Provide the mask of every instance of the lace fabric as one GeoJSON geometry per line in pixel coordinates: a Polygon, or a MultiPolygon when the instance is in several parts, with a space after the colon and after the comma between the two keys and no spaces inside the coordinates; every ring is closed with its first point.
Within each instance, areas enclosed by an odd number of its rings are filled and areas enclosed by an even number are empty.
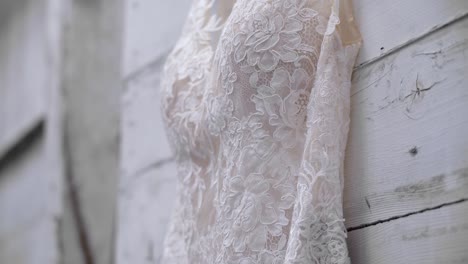
{"type": "Polygon", "coordinates": [[[361,44],[360,40],[344,44],[337,29],[340,22],[338,0],[237,0],[227,17],[213,12],[215,0],[194,0],[180,39],[167,59],[161,87],[162,111],[168,137],[176,158],[179,182],[176,202],[165,241],[162,263],[227,263],[232,264],[279,263],[350,263],[346,241],[347,235],[342,211],[343,161],[349,125],[351,73],[361,44]]]}

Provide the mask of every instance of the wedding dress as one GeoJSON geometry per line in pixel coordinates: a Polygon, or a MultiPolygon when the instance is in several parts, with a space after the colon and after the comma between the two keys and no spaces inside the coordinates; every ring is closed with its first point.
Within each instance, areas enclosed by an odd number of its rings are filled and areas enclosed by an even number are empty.
{"type": "Polygon", "coordinates": [[[362,42],[352,18],[343,11],[350,8],[344,0],[237,0],[232,6],[225,8],[226,0],[194,0],[181,36],[166,62],[161,87],[163,118],[178,167],[179,182],[175,204],[164,244],[162,263],[174,264],[217,263],[230,264],[279,263],[350,263],[346,241],[347,235],[342,211],[343,161],[349,125],[350,97],[350,83],[353,66],[362,42]]]}

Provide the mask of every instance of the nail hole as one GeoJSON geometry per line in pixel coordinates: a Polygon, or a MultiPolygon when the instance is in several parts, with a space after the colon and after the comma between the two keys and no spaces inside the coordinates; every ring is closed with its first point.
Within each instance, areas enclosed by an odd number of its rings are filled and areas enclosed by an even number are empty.
{"type": "Polygon", "coordinates": [[[418,148],[415,146],[409,150],[409,152],[412,156],[416,156],[418,153],[418,148]]]}

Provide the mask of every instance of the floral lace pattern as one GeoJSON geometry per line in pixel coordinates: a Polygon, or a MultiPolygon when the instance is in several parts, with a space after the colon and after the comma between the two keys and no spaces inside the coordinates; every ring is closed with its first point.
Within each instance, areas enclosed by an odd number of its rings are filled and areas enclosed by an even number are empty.
{"type": "Polygon", "coordinates": [[[166,61],[161,93],[163,116],[177,162],[179,179],[178,196],[165,242],[162,263],[205,263],[250,264],[270,263],[307,264],[315,263],[338,264],[350,263],[346,241],[347,236],[342,212],[343,162],[349,124],[349,105],[352,68],[361,43],[343,45],[336,28],[340,22],[338,0],[237,0],[228,17],[212,13],[217,0],[194,0],[182,36],[166,61]]]}

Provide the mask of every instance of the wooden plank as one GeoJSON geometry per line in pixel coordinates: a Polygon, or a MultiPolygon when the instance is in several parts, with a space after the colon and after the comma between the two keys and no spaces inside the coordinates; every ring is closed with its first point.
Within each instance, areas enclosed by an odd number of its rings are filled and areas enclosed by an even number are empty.
{"type": "Polygon", "coordinates": [[[417,42],[389,56],[355,72],[353,80],[351,120],[351,125],[345,161],[345,175],[344,208],[347,227],[353,227],[430,207],[468,197],[468,61],[465,57],[468,53],[468,19],[464,19],[417,42]]]}
{"type": "Polygon", "coordinates": [[[132,263],[147,264],[160,263],[163,251],[163,243],[165,235],[168,229],[168,225],[176,196],[177,172],[174,161],[168,163],[164,163],[140,174],[134,175],[128,175],[124,178],[119,191],[118,230],[118,236],[116,240],[116,264],[122,264],[132,263]]]}
{"type": "Polygon", "coordinates": [[[159,263],[163,248],[163,240],[168,227],[169,216],[172,211],[177,181],[176,168],[168,142],[162,120],[159,91],[160,73],[164,60],[158,60],[154,65],[135,75],[126,83],[126,88],[122,100],[122,120],[121,173],[119,184],[118,202],[119,206],[118,215],[118,231],[116,254],[116,260],[118,264],[135,263],[159,263]]]}
{"type": "Polygon", "coordinates": [[[57,213],[56,208],[58,189],[52,172],[47,154],[46,140],[41,131],[28,140],[27,146],[19,153],[9,158],[8,163],[0,165],[0,263],[16,263],[21,264],[44,263],[59,264],[59,252],[56,231],[56,219],[57,213]],[[27,254],[24,253],[27,248],[27,254]]]}
{"type": "Polygon", "coordinates": [[[125,15],[126,19],[125,23],[124,52],[124,76],[126,77],[133,73],[140,70],[169,51],[175,43],[179,36],[184,22],[187,16],[189,7],[192,1],[188,0],[154,1],[155,0],[134,0],[130,1],[125,1],[125,15]]]}
{"type": "Polygon", "coordinates": [[[413,0],[409,1],[405,0],[353,0],[356,19],[363,37],[364,42],[356,64],[361,64],[375,59],[394,50],[443,25],[461,16],[468,14],[468,1],[464,0],[413,0]]]}
{"type": "Polygon", "coordinates": [[[459,264],[468,263],[468,253],[467,249],[468,239],[468,202],[464,202],[444,207],[439,209],[417,214],[354,231],[348,233],[348,245],[352,263],[367,264],[385,264],[406,263],[429,264],[459,264]]]}
{"type": "Polygon", "coordinates": [[[45,29],[44,10],[42,1],[23,1],[6,1],[10,4],[1,4],[3,9],[0,13],[4,15],[0,20],[0,43],[0,158],[13,147],[39,122],[45,119],[45,93],[47,86],[48,63],[46,49],[47,45],[45,29]]]}
{"type": "Polygon", "coordinates": [[[63,245],[59,239],[62,205],[61,200],[63,193],[61,163],[62,126],[58,124],[61,119],[58,102],[61,95],[57,94],[61,70],[58,64],[62,50],[60,46],[59,33],[63,29],[61,11],[62,0],[20,0],[18,1],[0,1],[0,134],[4,133],[3,147],[0,152],[0,263],[30,264],[35,263],[61,263],[61,246],[63,245]]]}
{"type": "Polygon", "coordinates": [[[121,76],[121,45],[123,13],[123,0],[97,0],[95,1],[70,1],[70,11],[68,19],[67,29],[64,33],[64,50],[62,84],[63,104],[64,108],[65,166],[67,192],[65,198],[64,215],[62,239],[67,242],[64,249],[63,259],[64,263],[90,263],[109,264],[113,262],[117,198],[117,182],[119,173],[120,117],[121,76]]]}
{"type": "Polygon", "coordinates": [[[146,71],[135,77],[126,84],[126,88],[122,98],[122,160],[121,164],[123,177],[125,182],[127,177],[131,178],[140,171],[154,163],[171,157],[172,155],[162,119],[162,115],[160,107],[159,85],[163,60],[158,60],[159,64],[147,69],[146,71]]]}

